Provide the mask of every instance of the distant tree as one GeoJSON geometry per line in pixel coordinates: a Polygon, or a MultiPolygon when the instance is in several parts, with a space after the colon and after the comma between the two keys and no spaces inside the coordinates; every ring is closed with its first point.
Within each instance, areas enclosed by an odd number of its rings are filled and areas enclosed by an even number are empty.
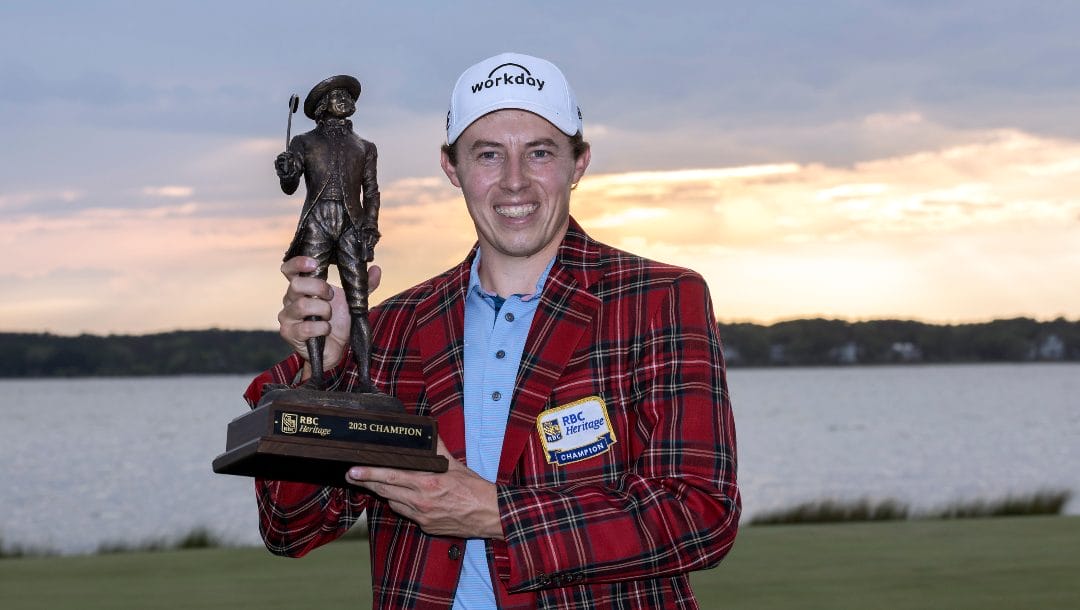
{"type": "MultiPolygon", "coordinates": [[[[837,355],[855,349],[861,364],[900,362],[909,351],[897,350],[895,346],[909,346],[917,351],[923,362],[996,362],[1038,359],[1041,347],[1051,336],[1066,360],[1080,361],[1080,322],[1061,318],[1042,323],[1025,317],[974,324],[933,325],[915,321],[877,320],[858,322],[821,319],[790,320],[770,325],[747,323],[717,324],[731,366],[772,366],[774,353],[783,353],[783,365],[827,365],[844,361],[837,355]]],[[[236,331],[212,329],[196,331],[180,331],[139,336],[125,335],[98,336],[85,334],[72,337],[40,333],[0,333],[0,377],[98,376],[128,376],[235,373],[253,373],[267,368],[288,355],[288,348],[274,331],[236,331]]]]}

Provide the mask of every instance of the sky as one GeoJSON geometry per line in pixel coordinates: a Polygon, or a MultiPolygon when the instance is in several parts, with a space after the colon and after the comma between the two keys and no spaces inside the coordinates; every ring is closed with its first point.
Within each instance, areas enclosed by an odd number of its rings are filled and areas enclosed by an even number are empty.
{"type": "MultiPolygon", "coordinates": [[[[595,238],[642,255],[695,269],[707,278],[718,320],[760,322],[819,316],[852,320],[895,318],[954,324],[1017,316],[1080,319],[1080,3],[979,1],[656,2],[194,2],[0,3],[0,331],[112,334],[209,328],[274,329],[285,282],[277,270],[298,218],[303,193],[281,193],[271,163],[284,146],[289,97],[334,74],[353,74],[364,84],[354,120],[356,131],[378,145],[382,240],[375,255],[385,274],[375,302],[460,262],[476,239],[462,200],[438,167],[450,90],[461,71],[481,58],[511,50],[545,57],[561,67],[577,93],[593,155],[589,171],[574,194],[570,212],[595,238]]],[[[300,112],[293,119],[294,135],[314,127],[300,112]]]]}

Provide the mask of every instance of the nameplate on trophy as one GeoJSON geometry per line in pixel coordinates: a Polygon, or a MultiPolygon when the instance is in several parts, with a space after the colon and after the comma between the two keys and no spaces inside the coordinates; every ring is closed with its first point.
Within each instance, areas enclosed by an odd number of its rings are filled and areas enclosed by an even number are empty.
{"type": "Polygon", "coordinates": [[[438,434],[436,421],[432,418],[407,414],[395,397],[382,394],[362,394],[305,390],[275,389],[265,394],[256,409],[235,419],[228,425],[226,451],[213,461],[213,470],[218,473],[346,487],[345,472],[355,464],[437,472],[445,472],[448,467],[447,458],[436,454],[438,434]],[[359,400],[364,408],[354,406],[359,400]]]}

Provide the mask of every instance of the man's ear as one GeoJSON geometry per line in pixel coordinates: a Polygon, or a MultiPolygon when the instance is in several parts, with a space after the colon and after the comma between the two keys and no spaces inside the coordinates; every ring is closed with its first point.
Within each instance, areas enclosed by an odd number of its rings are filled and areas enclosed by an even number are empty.
{"type": "Polygon", "coordinates": [[[461,184],[457,174],[456,167],[451,163],[448,155],[445,150],[440,152],[440,163],[443,170],[451,183],[457,188],[461,188],[461,184]]]}
{"type": "Polygon", "coordinates": [[[571,184],[576,186],[585,173],[591,160],[591,146],[587,143],[585,143],[585,148],[582,154],[575,159],[575,167],[571,184]]]}

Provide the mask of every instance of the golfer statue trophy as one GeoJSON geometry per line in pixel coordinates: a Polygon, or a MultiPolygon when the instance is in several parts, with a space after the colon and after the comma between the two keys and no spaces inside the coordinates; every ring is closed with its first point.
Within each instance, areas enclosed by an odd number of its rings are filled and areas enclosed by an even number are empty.
{"type": "Polygon", "coordinates": [[[268,386],[255,409],[233,420],[228,426],[226,451],[213,461],[214,472],[344,487],[347,468],[359,464],[441,472],[447,470],[447,458],[436,454],[437,426],[433,418],[408,414],[399,399],[377,392],[370,377],[371,328],[368,319],[368,263],[374,259],[374,248],[379,238],[378,217],[380,198],[377,182],[376,147],[353,132],[350,119],[362,88],[358,79],[342,74],[317,83],[304,100],[304,113],[318,124],[315,129],[290,139],[292,116],[300,102],[297,96],[290,97],[286,149],[273,163],[284,194],[294,194],[303,176],[307,192],[296,232],[284,259],[304,254],[319,261],[311,275],[326,279],[329,264],[336,264],[349,309],[351,323],[350,346],[358,377],[354,392],[327,391],[323,363],[324,337],[308,339],[306,347],[312,375],[301,387],[268,386]]]}

